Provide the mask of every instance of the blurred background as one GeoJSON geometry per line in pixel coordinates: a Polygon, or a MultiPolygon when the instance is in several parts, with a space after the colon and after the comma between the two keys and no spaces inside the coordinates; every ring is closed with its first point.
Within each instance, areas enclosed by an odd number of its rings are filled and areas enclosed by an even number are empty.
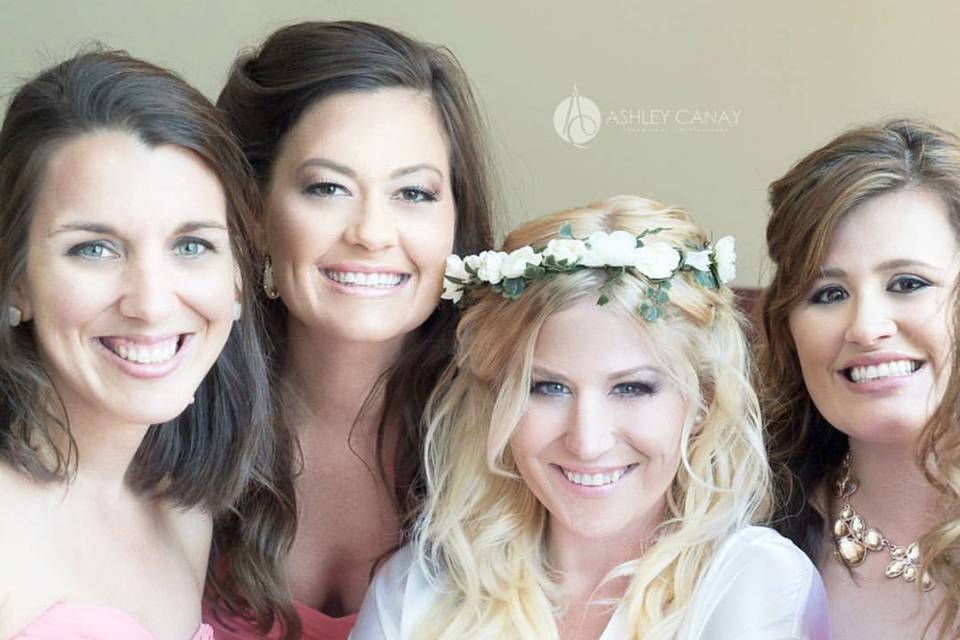
{"type": "Polygon", "coordinates": [[[356,19],[378,22],[451,49],[469,74],[488,119],[500,194],[500,232],[527,218],[623,193],[639,194],[688,209],[717,236],[735,234],[740,258],[737,285],[749,287],[765,283],[766,186],[805,154],[852,125],[908,114],[957,130],[960,121],[960,4],[950,0],[908,3],[891,0],[809,1],[805,2],[676,0],[669,2],[595,0],[530,1],[356,0],[177,0],[134,2],[127,0],[0,0],[0,92],[4,106],[18,83],[95,39],[175,70],[215,100],[235,53],[254,45],[279,26],[306,19],[356,19]]]}

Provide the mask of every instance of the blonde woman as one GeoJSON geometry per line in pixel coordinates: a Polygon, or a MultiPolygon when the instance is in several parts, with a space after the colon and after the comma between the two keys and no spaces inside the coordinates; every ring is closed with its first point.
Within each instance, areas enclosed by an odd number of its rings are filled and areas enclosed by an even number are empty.
{"type": "Polygon", "coordinates": [[[511,233],[501,251],[448,260],[445,297],[469,306],[458,329],[458,350],[429,407],[425,454],[429,493],[412,543],[390,560],[376,577],[363,605],[353,638],[603,638],[780,639],[829,637],[822,586],[814,567],[798,549],[771,530],[750,525],[768,513],[768,475],[756,398],[748,380],[748,352],[727,283],[733,276],[733,243],[728,237],[713,244],[684,211],[626,196],[532,221],[511,233]]]}

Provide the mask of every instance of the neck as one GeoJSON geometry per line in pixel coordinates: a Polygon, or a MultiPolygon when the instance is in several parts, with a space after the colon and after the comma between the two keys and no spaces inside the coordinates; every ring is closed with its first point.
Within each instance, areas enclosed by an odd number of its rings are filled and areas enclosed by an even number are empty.
{"type": "MultiPolygon", "coordinates": [[[[129,489],[125,482],[126,473],[150,425],[129,424],[106,421],[101,417],[95,419],[71,414],[70,419],[71,433],[76,444],[76,473],[71,482],[71,487],[85,487],[105,496],[117,496],[129,494],[129,489]]],[[[59,449],[66,454],[68,448],[66,436],[57,437],[59,449]]]]}
{"type": "Polygon", "coordinates": [[[661,521],[662,508],[653,510],[657,517],[648,517],[634,529],[636,535],[625,536],[620,534],[602,538],[585,537],[553,524],[552,517],[547,536],[548,552],[551,563],[561,574],[562,592],[568,597],[595,594],[599,598],[616,598],[621,596],[629,583],[625,581],[616,580],[598,589],[606,575],[619,564],[640,558],[652,542],[655,529],[661,521]]]}
{"type": "Polygon", "coordinates": [[[859,489],[849,498],[855,510],[863,516],[869,526],[879,529],[886,536],[898,544],[905,545],[915,541],[934,526],[938,522],[939,496],[937,490],[928,483],[916,461],[913,444],[881,444],[865,442],[850,438],[851,473],[859,480],[859,489]]]}
{"type": "MultiPolygon", "coordinates": [[[[291,316],[287,328],[288,332],[287,349],[281,377],[284,397],[293,401],[293,424],[323,424],[325,429],[347,432],[354,426],[360,411],[379,377],[396,362],[406,336],[401,336],[386,342],[348,342],[313,329],[291,316]]],[[[360,428],[367,430],[375,429],[379,416],[381,399],[377,398],[370,412],[359,423],[360,428]]]]}

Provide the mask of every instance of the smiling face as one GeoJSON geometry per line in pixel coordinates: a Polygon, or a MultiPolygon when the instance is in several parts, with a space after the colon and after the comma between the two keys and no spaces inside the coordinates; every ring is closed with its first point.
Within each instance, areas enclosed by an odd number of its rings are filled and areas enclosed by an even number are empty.
{"type": "Polygon", "coordinates": [[[532,385],[527,410],[509,445],[522,479],[549,512],[551,531],[570,534],[577,538],[608,539],[626,535],[632,539],[649,534],[662,518],[667,492],[675,477],[680,459],[681,434],[686,416],[686,400],[658,361],[650,336],[637,325],[636,320],[596,304],[595,299],[586,299],[549,317],[542,327],[535,347],[532,385]]]}
{"type": "Polygon", "coordinates": [[[949,372],[950,334],[950,296],[956,280],[958,243],[945,207],[939,197],[923,190],[902,190],[871,199],[845,215],[834,232],[822,268],[823,277],[814,282],[808,294],[791,312],[789,322],[807,389],[821,414],[835,427],[855,439],[880,443],[909,443],[924,426],[939,401],[949,372]]]}
{"type": "Polygon", "coordinates": [[[198,156],[182,148],[168,145],[151,148],[124,132],[102,132],[71,139],[51,156],[37,196],[30,228],[27,268],[14,296],[31,325],[43,363],[74,424],[120,423],[142,425],[165,422],[180,414],[218,356],[230,332],[237,281],[227,228],[225,196],[218,180],[198,156]]]}
{"type": "Polygon", "coordinates": [[[438,117],[428,97],[410,90],[385,89],[340,94],[324,99],[307,111],[289,133],[276,160],[267,198],[266,238],[280,295],[291,314],[291,322],[299,322],[331,338],[359,342],[381,342],[400,337],[422,324],[439,302],[445,258],[452,251],[456,212],[451,188],[448,148],[438,117]]]}

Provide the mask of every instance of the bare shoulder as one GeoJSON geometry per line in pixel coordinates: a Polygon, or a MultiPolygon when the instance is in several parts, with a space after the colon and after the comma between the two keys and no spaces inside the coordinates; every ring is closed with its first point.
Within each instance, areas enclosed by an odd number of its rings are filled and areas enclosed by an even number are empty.
{"type": "Polygon", "coordinates": [[[0,462],[0,517],[0,637],[4,637],[16,631],[45,607],[44,594],[57,590],[57,585],[50,585],[43,568],[49,555],[50,531],[48,514],[55,497],[56,486],[50,485],[39,485],[4,462],[0,462]]]}

